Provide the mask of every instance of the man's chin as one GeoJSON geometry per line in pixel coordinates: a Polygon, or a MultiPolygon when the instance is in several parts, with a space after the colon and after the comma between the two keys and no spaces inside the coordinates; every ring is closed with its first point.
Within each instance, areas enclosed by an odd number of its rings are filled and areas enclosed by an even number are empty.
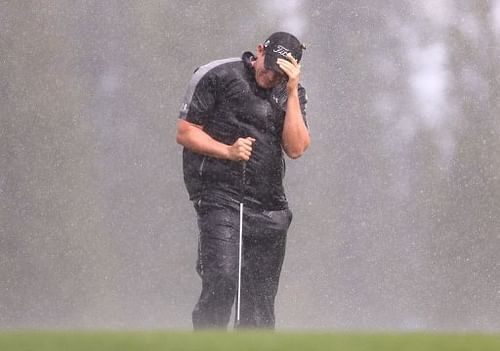
{"type": "Polygon", "coordinates": [[[257,81],[258,86],[263,89],[270,89],[275,87],[278,83],[270,82],[261,82],[257,81]]]}

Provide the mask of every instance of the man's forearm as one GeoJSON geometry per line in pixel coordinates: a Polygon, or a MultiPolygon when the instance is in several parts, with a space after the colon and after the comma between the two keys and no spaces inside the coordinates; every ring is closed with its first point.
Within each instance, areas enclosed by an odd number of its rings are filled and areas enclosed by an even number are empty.
{"type": "Polygon", "coordinates": [[[294,159],[300,157],[305,151],[309,145],[310,141],[309,133],[303,118],[300,107],[299,98],[297,90],[293,92],[289,93],[282,137],[283,141],[283,148],[288,156],[294,159]]]}
{"type": "Polygon", "coordinates": [[[248,161],[252,152],[252,146],[256,139],[249,137],[239,138],[231,145],[227,145],[216,140],[204,131],[202,126],[191,123],[184,120],[179,120],[177,130],[176,139],[178,143],[191,150],[198,153],[209,156],[222,159],[226,159],[234,161],[248,161]]]}
{"type": "Polygon", "coordinates": [[[179,122],[177,136],[176,138],[178,143],[195,152],[205,155],[223,159],[229,159],[229,146],[214,139],[204,131],[201,127],[193,125],[181,120],[179,122]]]}

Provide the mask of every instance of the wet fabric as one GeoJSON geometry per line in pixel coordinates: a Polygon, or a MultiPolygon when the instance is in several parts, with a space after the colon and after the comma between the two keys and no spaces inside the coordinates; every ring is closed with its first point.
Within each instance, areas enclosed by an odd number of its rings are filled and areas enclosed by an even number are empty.
{"type": "MultiPolygon", "coordinates": [[[[215,328],[226,328],[230,318],[237,294],[239,235],[239,204],[235,201],[233,205],[222,205],[217,202],[202,201],[195,205],[200,233],[199,240],[197,271],[202,280],[202,291],[192,315],[194,329],[215,328]]],[[[240,328],[274,328],[275,324],[274,304],[279,282],[280,273],[285,253],[286,234],[292,219],[292,212],[288,209],[272,211],[244,208],[242,275],[240,317],[240,328]]]]}
{"type": "MultiPolygon", "coordinates": [[[[260,89],[255,80],[255,72],[252,65],[253,55],[247,51],[242,57],[211,62],[195,71],[189,84],[180,111],[180,118],[203,127],[204,131],[217,141],[231,146],[239,137],[252,137],[256,139],[250,160],[245,163],[219,159],[199,154],[185,148],[183,152],[184,179],[190,198],[195,205],[200,233],[199,237],[197,270],[202,280],[202,291],[192,315],[194,329],[211,328],[226,328],[229,321],[237,292],[237,281],[239,257],[239,202],[244,202],[243,256],[240,328],[275,328],[274,303],[279,283],[279,278],[285,252],[286,236],[292,217],[283,187],[285,164],[282,146],[282,135],[286,111],[287,95],[285,82],[273,89],[260,89]]],[[[304,87],[299,86],[299,100],[305,123],[305,107],[307,100],[304,87]]]]}
{"type": "MultiPolygon", "coordinates": [[[[216,140],[231,146],[239,137],[254,137],[256,141],[253,146],[252,155],[247,163],[245,191],[246,201],[258,207],[269,209],[283,209],[288,206],[282,182],[285,171],[285,163],[281,144],[287,97],[285,82],[273,89],[261,89],[254,79],[255,73],[251,63],[253,55],[247,51],[242,57],[215,61],[203,66],[196,70],[188,86],[180,111],[180,117],[191,123],[202,125],[204,131],[216,140]]],[[[241,188],[241,163],[206,156],[184,149],[183,156],[184,180],[191,200],[196,201],[206,192],[221,190],[236,197],[241,188]]],[[[307,99],[305,89],[299,86],[299,97],[302,114],[305,121],[307,99]]]]}

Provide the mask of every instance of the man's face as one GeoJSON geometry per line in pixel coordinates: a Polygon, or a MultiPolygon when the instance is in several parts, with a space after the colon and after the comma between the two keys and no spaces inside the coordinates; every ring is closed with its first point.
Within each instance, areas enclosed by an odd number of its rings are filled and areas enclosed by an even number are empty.
{"type": "Polygon", "coordinates": [[[261,88],[265,89],[269,89],[274,87],[278,85],[284,79],[283,75],[270,69],[267,69],[264,64],[265,51],[263,45],[258,45],[256,55],[256,60],[254,61],[255,77],[257,83],[261,88]]]}

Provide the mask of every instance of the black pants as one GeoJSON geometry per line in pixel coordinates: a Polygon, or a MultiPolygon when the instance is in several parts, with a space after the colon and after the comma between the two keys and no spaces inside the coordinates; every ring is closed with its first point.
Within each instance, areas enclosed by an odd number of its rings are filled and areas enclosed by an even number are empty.
{"type": "MultiPolygon", "coordinates": [[[[197,270],[202,280],[202,291],[192,315],[194,329],[213,328],[226,328],[229,321],[237,292],[239,236],[239,204],[223,205],[204,201],[196,206],[200,233],[199,240],[197,270]]],[[[275,328],[274,304],[285,252],[286,236],[292,217],[291,210],[265,211],[244,207],[242,276],[241,281],[240,328],[275,328]]]]}

